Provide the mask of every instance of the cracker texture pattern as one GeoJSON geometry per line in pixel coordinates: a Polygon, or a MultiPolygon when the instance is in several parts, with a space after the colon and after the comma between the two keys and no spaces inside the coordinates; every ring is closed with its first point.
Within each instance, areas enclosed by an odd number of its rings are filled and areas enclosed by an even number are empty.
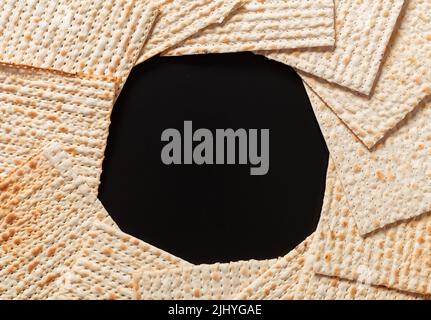
{"type": "Polygon", "coordinates": [[[429,183],[431,172],[430,152],[431,148],[431,128],[429,120],[431,116],[431,102],[425,103],[407,118],[392,135],[387,138],[376,150],[370,152],[311,89],[307,87],[307,91],[312,103],[314,111],[338,171],[350,209],[354,218],[360,234],[364,235],[391,224],[421,215],[431,210],[431,189],[429,183]]]}
{"type": "Polygon", "coordinates": [[[259,52],[269,58],[294,67],[307,73],[338,85],[360,93],[366,95],[370,94],[377,78],[382,62],[405,0],[360,0],[335,0],[335,13],[336,45],[333,51],[329,51],[325,48],[317,50],[283,50],[272,52],[259,52]]]}
{"type": "Polygon", "coordinates": [[[328,208],[322,212],[321,220],[318,227],[313,245],[313,253],[315,261],[314,271],[321,274],[343,278],[368,284],[377,285],[417,294],[429,296],[431,292],[431,265],[430,261],[431,233],[431,220],[429,214],[421,217],[394,225],[364,238],[359,234],[353,217],[346,199],[340,179],[335,175],[335,166],[333,165],[332,188],[327,191],[330,204],[328,208]]]}
{"type": "Polygon", "coordinates": [[[55,295],[55,299],[96,300],[107,299],[111,300],[116,299],[124,300],[139,299],[140,295],[139,282],[141,269],[147,272],[153,270],[168,269],[191,266],[191,264],[166,252],[122,232],[118,229],[100,222],[95,222],[92,228],[88,233],[81,249],[77,254],[77,259],[73,265],[59,280],[60,292],[55,295]]]}
{"type": "Polygon", "coordinates": [[[380,299],[384,300],[405,299],[416,299],[416,296],[402,293],[397,291],[368,285],[345,280],[346,279],[332,278],[315,274],[313,270],[314,261],[311,252],[315,235],[313,234],[296,248],[283,258],[279,259],[274,265],[259,278],[241,292],[236,298],[242,300],[353,300],[369,300],[380,299]]]}
{"type": "Polygon", "coordinates": [[[233,52],[261,50],[270,50],[317,47],[333,47],[335,43],[334,12],[334,4],[333,0],[310,1],[306,0],[269,0],[263,1],[254,0],[248,1],[230,16],[224,23],[210,26],[189,38],[175,47],[165,51],[163,55],[175,56],[182,55],[233,52]]]}
{"type": "Polygon", "coordinates": [[[40,69],[28,68],[6,65],[0,65],[0,113],[1,117],[0,128],[0,178],[4,177],[18,165],[24,162],[38,149],[53,141],[59,141],[69,153],[74,155],[73,159],[77,173],[87,179],[87,184],[97,193],[106,143],[110,122],[110,117],[117,88],[116,83],[104,78],[100,79],[92,77],[77,77],[40,69]]]}
{"type": "MultiPolygon", "coordinates": [[[[308,262],[307,271],[303,276],[296,290],[286,295],[285,298],[289,298],[293,297],[303,299],[345,299],[368,300],[408,300],[425,299],[425,296],[420,295],[373,285],[368,281],[353,281],[349,280],[338,273],[332,275],[332,277],[328,277],[319,272],[314,272],[319,270],[320,259],[331,259],[331,255],[322,249],[321,243],[322,231],[327,225],[328,216],[335,214],[340,214],[344,216],[346,213],[346,207],[337,206],[340,201],[340,184],[336,174],[336,168],[332,159],[330,157],[328,168],[325,194],[322,212],[317,231],[314,233],[308,254],[308,262]]],[[[340,242],[344,241],[347,247],[350,235],[333,231],[327,235],[332,238],[336,237],[340,242]]],[[[343,259],[350,260],[349,253],[343,259]]],[[[341,220],[339,224],[344,225],[346,220],[341,220]]],[[[352,248],[349,248],[350,254],[352,253],[352,248]]],[[[355,254],[359,255],[362,253],[358,252],[355,254]]]]}
{"type": "Polygon", "coordinates": [[[139,287],[141,291],[139,298],[145,299],[166,300],[174,299],[201,300],[213,300],[232,299],[247,286],[275,263],[276,259],[271,260],[254,260],[208,265],[200,265],[169,270],[165,270],[150,272],[145,270],[141,273],[139,281],[139,287]]]}
{"type": "Polygon", "coordinates": [[[60,145],[54,143],[45,148],[39,153],[20,166],[0,183],[0,241],[1,245],[0,264],[0,299],[47,299],[57,291],[56,281],[66,269],[73,264],[75,254],[82,246],[84,235],[91,229],[92,223],[96,220],[113,225],[113,221],[109,217],[82,178],[78,178],[73,172],[73,164],[69,156],[65,153],[60,145]]]}
{"type": "Polygon", "coordinates": [[[244,1],[238,0],[172,0],[168,1],[162,1],[161,12],[160,17],[152,29],[151,35],[145,44],[137,61],[137,65],[150,58],[185,40],[206,27],[210,25],[222,23],[229,14],[240,6],[244,4],[244,1]]]}
{"type": "Polygon", "coordinates": [[[158,14],[157,4],[150,0],[95,0],[91,1],[81,0],[59,0],[55,1],[45,0],[22,1],[18,0],[0,0],[0,62],[58,70],[69,73],[81,73],[116,77],[123,84],[136,61],[158,14]]]}
{"type": "Polygon", "coordinates": [[[426,0],[411,0],[407,2],[403,18],[391,44],[378,81],[371,97],[363,97],[326,83],[304,74],[302,76],[309,86],[318,94],[369,149],[377,148],[382,141],[393,133],[399,123],[410,113],[416,109],[421,102],[431,95],[431,18],[426,13],[431,12],[431,2],[426,0]]]}
{"type": "Polygon", "coordinates": [[[288,254],[281,258],[264,273],[238,294],[235,298],[242,300],[278,300],[280,299],[289,292],[294,292],[300,278],[302,269],[304,268],[305,262],[305,254],[308,250],[311,242],[311,238],[307,238],[306,240],[288,254]]]}

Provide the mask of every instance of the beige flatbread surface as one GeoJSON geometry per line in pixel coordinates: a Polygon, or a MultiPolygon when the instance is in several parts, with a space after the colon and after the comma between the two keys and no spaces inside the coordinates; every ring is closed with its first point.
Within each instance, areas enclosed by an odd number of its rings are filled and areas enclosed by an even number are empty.
{"type": "Polygon", "coordinates": [[[357,225],[359,234],[364,235],[393,223],[418,216],[431,210],[431,188],[429,181],[431,174],[431,162],[430,158],[431,146],[431,102],[425,103],[414,112],[374,151],[369,151],[312,90],[307,87],[313,108],[334,161],[350,208],[357,225]]]}
{"type": "Polygon", "coordinates": [[[313,251],[316,262],[314,269],[317,273],[358,281],[369,284],[378,285],[409,292],[427,295],[431,294],[431,262],[430,258],[431,238],[431,221],[428,215],[392,226],[364,238],[359,235],[356,225],[343,192],[342,184],[335,174],[335,166],[333,166],[332,179],[334,183],[328,188],[325,197],[331,202],[327,209],[323,211],[316,235],[313,251]]]}
{"type": "Polygon", "coordinates": [[[259,50],[270,50],[317,47],[333,47],[335,43],[334,10],[334,0],[309,1],[299,0],[249,0],[221,24],[209,26],[173,48],[166,51],[162,55],[179,55],[232,52],[259,50]]]}
{"type": "Polygon", "coordinates": [[[86,178],[89,186],[97,193],[110,121],[110,117],[116,90],[116,83],[107,78],[89,77],[78,77],[39,69],[5,65],[0,65],[0,178],[5,176],[18,165],[25,161],[38,149],[54,140],[60,141],[73,156],[77,173],[81,176],[86,178]]]}
{"type": "Polygon", "coordinates": [[[387,46],[392,35],[405,0],[360,0],[335,0],[336,32],[336,45],[334,50],[329,51],[324,48],[317,50],[303,50],[299,51],[285,50],[270,52],[260,52],[269,58],[286,64],[335,84],[351,89],[365,95],[370,95],[378,74],[387,46]]]}
{"type": "Polygon", "coordinates": [[[312,235],[291,252],[283,258],[279,259],[272,267],[239,294],[235,299],[246,300],[277,300],[281,299],[290,300],[343,300],[410,299],[416,299],[416,296],[402,293],[394,290],[387,289],[335,278],[331,278],[324,276],[314,274],[312,268],[314,261],[311,252],[315,235],[312,235]]]}
{"type": "Polygon", "coordinates": [[[276,300],[280,299],[289,292],[294,292],[305,264],[305,254],[309,249],[311,242],[311,238],[307,238],[306,240],[288,254],[281,258],[264,273],[238,294],[235,298],[242,300],[276,300]]]}
{"type": "MultiPolygon", "coordinates": [[[[330,273],[331,277],[320,274],[315,274],[314,270],[322,258],[318,255],[323,255],[322,248],[319,244],[321,237],[320,228],[326,224],[326,216],[338,208],[334,208],[334,200],[339,198],[334,196],[334,191],[337,190],[336,186],[335,165],[330,161],[327,175],[325,196],[322,208],[322,214],[318,230],[284,257],[279,259],[271,268],[238,295],[236,299],[257,300],[270,299],[307,300],[389,300],[422,299],[422,296],[403,292],[395,290],[340,278],[338,273],[334,274],[330,273]]],[[[342,238],[340,234],[340,243],[348,237],[342,238]]]]}
{"type": "Polygon", "coordinates": [[[423,300],[423,297],[381,287],[374,286],[338,278],[334,277],[328,277],[311,273],[306,273],[303,282],[306,283],[306,287],[302,288],[296,288],[297,291],[290,293],[283,297],[283,299],[308,300],[423,300]]]}
{"type": "Polygon", "coordinates": [[[145,299],[163,300],[178,299],[199,299],[212,300],[231,299],[234,297],[275,263],[276,259],[271,260],[264,260],[258,261],[254,260],[208,265],[200,265],[169,270],[165,270],[150,272],[145,270],[140,274],[139,287],[141,291],[138,298],[145,299]]]}
{"type": "Polygon", "coordinates": [[[73,164],[70,158],[58,144],[51,144],[14,171],[0,183],[0,251],[0,299],[42,299],[50,297],[58,289],[54,282],[74,260],[73,256],[82,246],[85,233],[89,231],[93,221],[98,220],[108,223],[114,224],[96,198],[91,192],[84,179],[77,178],[73,171],[73,164]]]}
{"type": "MultiPolygon", "coordinates": [[[[313,273],[312,263],[308,263],[301,272],[297,285],[293,289],[288,291],[282,299],[287,300],[423,300],[424,297],[386,288],[348,280],[335,277],[329,277],[322,275],[313,273]]],[[[309,257],[312,262],[313,260],[309,257]]]]}
{"type": "Polygon", "coordinates": [[[159,11],[153,1],[147,0],[96,0],[92,1],[82,0],[60,0],[56,1],[44,0],[23,1],[17,0],[0,0],[0,62],[60,70],[69,73],[82,73],[118,77],[121,87],[135,63],[159,11]]]}
{"type": "Polygon", "coordinates": [[[405,12],[399,28],[392,41],[378,81],[371,97],[363,97],[303,74],[303,78],[310,86],[331,108],[368,148],[377,147],[380,142],[392,134],[398,124],[426,98],[431,95],[431,18],[429,14],[431,10],[431,1],[409,0],[406,4],[405,12]]]}
{"type": "Polygon", "coordinates": [[[181,266],[191,266],[191,264],[144,242],[103,223],[96,222],[86,237],[82,248],[77,254],[77,259],[73,265],[59,280],[60,291],[55,298],[68,299],[90,300],[109,299],[138,299],[140,294],[139,283],[141,269],[147,271],[177,268],[181,266]]]}
{"type": "MultiPolygon", "coordinates": [[[[324,202],[318,228],[314,234],[309,249],[306,267],[295,290],[288,293],[284,298],[305,299],[345,299],[368,300],[407,300],[426,299],[424,296],[373,285],[369,281],[363,282],[351,281],[337,274],[330,277],[315,273],[322,258],[331,259],[331,255],[326,251],[322,251],[321,241],[322,235],[322,230],[327,224],[328,216],[334,214],[346,214],[346,207],[341,207],[336,204],[340,199],[340,186],[336,174],[334,162],[330,159],[328,167],[324,202]]],[[[340,245],[349,247],[349,234],[340,233],[332,231],[328,236],[333,237],[337,237],[340,245]]],[[[344,257],[348,261],[353,248],[347,249],[351,252],[344,257]]],[[[340,220],[341,225],[344,225],[345,220],[340,220]]]]}
{"type": "Polygon", "coordinates": [[[140,63],[152,57],[185,40],[199,31],[210,25],[220,23],[235,9],[244,4],[243,0],[176,0],[166,1],[162,0],[161,15],[152,30],[151,35],[143,47],[137,63],[140,63]]]}

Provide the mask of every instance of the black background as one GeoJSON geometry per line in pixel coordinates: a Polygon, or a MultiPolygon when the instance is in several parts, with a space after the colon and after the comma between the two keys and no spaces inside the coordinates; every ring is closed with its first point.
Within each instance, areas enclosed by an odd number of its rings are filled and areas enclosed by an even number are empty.
{"type": "Polygon", "coordinates": [[[233,54],[180,57],[156,57],[134,68],[114,108],[99,196],[103,204],[122,230],[193,263],[225,262],[252,258],[257,259],[272,258],[286,254],[315,230],[323,201],[328,152],[301,81],[291,68],[250,53],[233,54]],[[182,129],[184,120],[193,120],[193,127],[210,129],[243,128],[270,129],[270,168],[267,176],[249,176],[249,166],[231,165],[200,166],[196,165],[167,166],[161,163],[160,154],[164,144],[160,140],[161,133],[168,128],[182,129]]]}

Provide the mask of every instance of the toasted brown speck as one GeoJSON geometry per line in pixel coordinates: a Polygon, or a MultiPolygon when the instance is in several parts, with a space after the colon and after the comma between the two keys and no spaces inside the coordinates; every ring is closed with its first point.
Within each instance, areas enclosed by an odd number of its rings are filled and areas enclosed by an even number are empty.
{"type": "Polygon", "coordinates": [[[28,265],[28,269],[27,267],[29,273],[30,273],[35,269],[39,262],[38,260],[34,260],[28,265]]]}
{"type": "Polygon", "coordinates": [[[17,217],[15,213],[10,213],[6,216],[5,221],[8,224],[12,224],[15,220],[17,217]]]}
{"type": "Polygon", "coordinates": [[[380,180],[384,181],[385,180],[385,176],[382,171],[378,170],[376,172],[376,177],[380,180]]]}
{"type": "Polygon", "coordinates": [[[37,166],[37,162],[35,160],[31,160],[28,164],[31,169],[35,169],[37,166]]]}
{"type": "Polygon", "coordinates": [[[42,246],[40,245],[38,245],[31,250],[31,254],[34,256],[37,256],[42,250],[42,246]]]}
{"type": "Polygon", "coordinates": [[[52,257],[55,253],[56,252],[56,248],[57,247],[53,246],[49,248],[48,247],[46,254],[48,257],[52,257]]]}
{"type": "Polygon", "coordinates": [[[107,246],[106,246],[102,248],[101,252],[106,255],[111,255],[113,253],[113,249],[107,246]]]}

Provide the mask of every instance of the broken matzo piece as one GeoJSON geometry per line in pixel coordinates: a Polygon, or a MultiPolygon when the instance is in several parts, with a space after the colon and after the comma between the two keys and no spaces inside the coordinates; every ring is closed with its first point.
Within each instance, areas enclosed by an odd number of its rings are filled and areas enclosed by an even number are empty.
{"type": "Polygon", "coordinates": [[[18,0],[0,0],[0,62],[59,70],[70,73],[79,73],[112,76],[120,79],[120,87],[122,86],[135,63],[145,42],[158,13],[156,4],[150,0],[96,0],[92,1],[82,0],[59,0],[55,1],[45,0],[22,1],[18,0]]]}
{"type": "Polygon", "coordinates": [[[243,51],[288,49],[318,47],[333,47],[335,43],[334,12],[334,0],[311,1],[297,0],[268,0],[264,1],[254,0],[247,0],[245,5],[234,12],[230,18],[225,20],[222,24],[210,26],[189,38],[175,47],[164,52],[163,55],[175,56],[182,55],[210,53],[238,52],[243,51]]]}
{"type": "Polygon", "coordinates": [[[164,3],[161,7],[161,14],[153,29],[149,38],[142,49],[140,56],[137,62],[138,64],[158,54],[183,41],[199,31],[210,25],[220,23],[235,9],[244,3],[242,0],[172,0],[164,3]]]}
{"type": "Polygon", "coordinates": [[[139,288],[141,291],[137,298],[142,299],[168,300],[171,299],[199,299],[212,300],[231,299],[234,297],[276,262],[276,259],[258,261],[254,260],[208,265],[200,265],[175,269],[150,272],[145,270],[140,273],[139,282],[139,288]]]}
{"type": "Polygon", "coordinates": [[[5,65],[0,65],[0,179],[5,176],[18,165],[25,161],[38,149],[54,140],[61,142],[69,153],[74,155],[73,159],[77,173],[87,179],[87,184],[97,193],[110,121],[110,117],[116,90],[116,83],[106,78],[100,79],[93,77],[78,77],[39,69],[5,65]]]}
{"type": "Polygon", "coordinates": [[[303,74],[303,78],[309,85],[343,121],[368,148],[378,147],[380,142],[393,133],[395,126],[418,106],[420,102],[431,95],[431,16],[427,13],[431,12],[431,1],[411,0],[406,3],[405,14],[390,46],[387,58],[382,67],[382,71],[371,98],[360,96],[303,74]]]}
{"type": "Polygon", "coordinates": [[[431,210],[431,188],[429,181],[431,174],[431,161],[430,157],[431,143],[431,101],[422,105],[416,112],[411,114],[376,150],[370,152],[314,92],[308,86],[307,89],[313,108],[329,149],[332,155],[352,213],[355,220],[360,234],[365,235],[384,226],[421,215],[431,210]]]}
{"type": "Polygon", "coordinates": [[[271,59],[281,62],[328,81],[366,95],[370,94],[377,78],[388,44],[395,27],[405,0],[364,0],[360,1],[354,0],[335,0],[336,32],[336,46],[332,52],[324,48],[317,50],[285,50],[270,52],[259,52],[271,59]]]}
{"type": "Polygon", "coordinates": [[[60,291],[54,298],[61,299],[77,299],[81,300],[108,299],[138,299],[140,292],[139,286],[140,270],[146,271],[177,268],[181,266],[191,266],[191,264],[144,242],[103,223],[96,222],[87,235],[82,248],[77,254],[77,259],[73,265],[59,280],[60,291]]]}
{"type": "Polygon", "coordinates": [[[55,281],[65,270],[73,264],[75,253],[82,247],[84,236],[91,228],[94,221],[98,220],[113,224],[103,207],[85,183],[85,179],[79,178],[74,174],[72,161],[59,144],[54,143],[44,148],[42,152],[34,156],[15,170],[0,182],[0,299],[41,299],[48,298],[58,290],[55,281]]]}

